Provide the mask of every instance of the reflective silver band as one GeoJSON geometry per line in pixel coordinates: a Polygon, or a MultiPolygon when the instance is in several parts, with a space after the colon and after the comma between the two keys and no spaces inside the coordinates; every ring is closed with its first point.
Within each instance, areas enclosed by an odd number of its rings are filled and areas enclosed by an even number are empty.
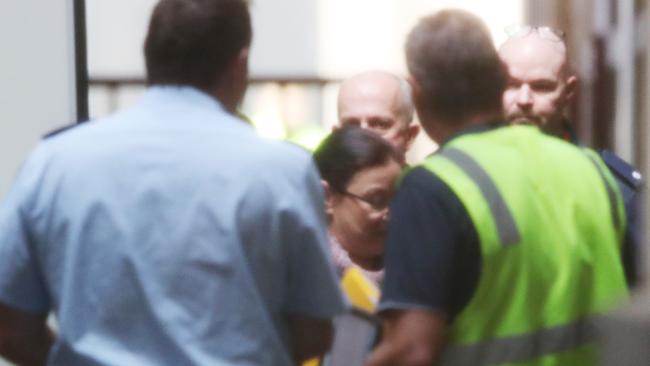
{"type": "Polygon", "coordinates": [[[484,169],[469,155],[459,149],[451,148],[445,148],[438,154],[455,164],[477,185],[488,204],[495,222],[500,242],[504,246],[513,245],[520,242],[521,236],[513,217],[508,207],[493,181],[484,169]]]}
{"type": "Polygon", "coordinates": [[[570,324],[541,329],[533,333],[495,339],[466,346],[452,346],[448,348],[443,356],[443,365],[489,365],[518,362],[536,359],[543,356],[573,350],[579,347],[590,343],[594,339],[597,328],[597,316],[580,320],[570,324]]]}

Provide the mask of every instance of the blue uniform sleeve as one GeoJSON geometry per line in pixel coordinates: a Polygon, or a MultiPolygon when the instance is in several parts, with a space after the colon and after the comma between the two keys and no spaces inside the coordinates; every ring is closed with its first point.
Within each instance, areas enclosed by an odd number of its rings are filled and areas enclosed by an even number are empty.
{"type": "Polygon", "coordinates": [[[326,228],[327,227],[324,206],[324,196],[318,175],[314,166],[310,164],[305,174],[301,186],[296,188],[299,212],[289,218],[292,222],[287,226],[291,229],[286,238],[289,243],[288,254],[289,269],[287,307],[287,312],[305,315],[317,318],[328,318],[341,313],[345,310],[345,305],[336,274],[333,265],[326,228]]]}
{"type": "Polygon", "coordinates": [[[480,268],[480,253],[478,237],[467,212],[456,196],[445,183],[424,168],[415,168],[405,176],[396,195],[391,204],[391,215],[385,255],[385,275],[379,311],[396,310],[425,309],[443,313],[452,318],[460,312],[469,301],[475,290],[478,280],[480,268]]]}
{"type": "Polygon", "coordinates": [[[49,311],[50,302],[38,264],[37,260],[34,256],[34,245],[28,221],[24,216],[25,208],[37,186],[38,180],[34,170],[27,163],[23,168],[0,208],[0,301],[4,304],[24,311],[41,314],[49,311]]]}

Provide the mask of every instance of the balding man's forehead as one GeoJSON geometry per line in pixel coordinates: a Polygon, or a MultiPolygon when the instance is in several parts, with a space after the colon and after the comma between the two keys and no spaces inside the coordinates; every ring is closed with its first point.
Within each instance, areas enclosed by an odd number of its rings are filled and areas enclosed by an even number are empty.
{"type": "Polygon", "coordinates": [[[399,77],[391,73],[385,71],[375,70],[370,70],[355,75],[345,80],[344,84],[347,83],[353,84],[360,83],[369,83],[373,82],[382,83],[399,83],[399,77]]]}
{"type": "Polygon", "coordinates": [[[401,87],[398,80],[390,82],[387,79],[379,78],[369,79],[349,80],[343,83],[339,92],[339,104],[348,102],[352,103],[366,101],[372,101],[383,104],[387,106],[392,106],[401,103],[401,87]]]}
{"type": "Polygon", "coordinates": [[[365,73],[353,77],[344,81],[341,86],[340,94],[346,94],[351,93],[355,94],[359,93],[364,94],[376,94],[382,92],[390,94],[399,91],[400,85],[399,79],[389,74],[365,73]]]}
{"type": "Polygon", "coordinates": [[[410,94],[410,90],[406,81],[398,76],[388,72],[382,71],[366,71],[345,80],[342,84],[339,90],[338,101],[338,111],[339,117],[348,114],[353,114],[358,116],[370,114],[374,110],[372,114],[381,115],[385,115],[389,113],[396,119],[403,120],[407,123],[411,122],[413,118],[414,109],[410,94]],[[366,112],[361,112],[361,110],[366,110],[366,112]]]}
{"type": "Polygon", "coordinates": [[[566,52],[562,42],[552,41],[533,36],[526,37],[515,37],[508,40],[500,47],[499,54],[502,60],[508,67],[511,76],[515,76],[523,73],[536,75],[540,77],[546,77],[550,74],[556,78],[566,65],[566,52]]]}
{"type": "Polygon", "coordinates": [[[353,88],[342,90],[339,96],[339,115],[350,113],[362,115],[391,115],[396,113],[399,103],[398,96],[395,91],[389,89],[375,88],[353,88]]]}
{"type": "Polygon", "coordinates": [[[541,38],[533,33],[524,37],[512,37],[505,41],[499,49],[499,54],[503,60],[507,62],[511,57],[529,57],[552,58],[562,63],[566,62],[566,48],[563,42],[541,38]]]}

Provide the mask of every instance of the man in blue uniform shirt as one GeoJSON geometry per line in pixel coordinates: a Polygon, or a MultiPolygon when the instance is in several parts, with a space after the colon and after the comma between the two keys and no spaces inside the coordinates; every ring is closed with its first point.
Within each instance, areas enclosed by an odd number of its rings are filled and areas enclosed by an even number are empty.
{"type": "MultiPolygon", "coordinates": [[[[506,117],[510,123],[536,123],[547,133],[578,144],[571,124],[562,113],[575,95],[577,79],[569,67],[566,46],[561,32],[545,26],[536,27],[528,26],[508,28],[509,37],[499,49],[499,55],[508,68],[509,76],[508,86],[503,95],[503,104],[506,117]]],[[[601,157],[615,177],[624,200],[627,219],[627,227],[623,253],[623,258],[626,263],[626,276],[629,284],[634,285],[638,279],[638,231],[636,222],[638,213],[638,202],[637,193],[642,183],[640,173],[619,157],[609,151],[601,151],[601,157]]]]}
{"type": "Polygon", "coordinates": [[[308,155],[296,146],[259,139],[251,127],[232,116],[246,89],[248,52],[252,33],[248,8],[244,0],[160,0],[153,13],[144,47],[149,88],[135,108],[46,137],[27,160],[0,210],[0,354],[18,364],[98,365],[290,365],[327,350],[331,334],[330,319],[344,308],[328,252],[322,193],[317,173],[308,155]],[[52,311],[58,323],[58,335],[49,330],[44,319],[52,311]]]}

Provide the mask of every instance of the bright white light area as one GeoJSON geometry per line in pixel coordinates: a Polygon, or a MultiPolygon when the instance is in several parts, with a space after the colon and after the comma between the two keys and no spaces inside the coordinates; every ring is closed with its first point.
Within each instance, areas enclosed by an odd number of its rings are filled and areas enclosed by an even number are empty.
{"type": "Polygon", "coordinates": [[[0,201],[3,199],[27,154],[46,132],[76,121],[76,96],[74,46],[73,1],[50,1],[24,0],[22,1],[0,1],[0,42],[3,54],[0,58],[0,157],[0,201]]]}
{"type": "MultiPolygon", "coordinates": [[[[241,110],[252,119],[262,135],[273,138],[291,137],[320,126],[325,133],[337,122],[336,101],[338,86],[337,80],[368,69],[381,69],[406,75],[403,46],[406,35],[421,17],[448,7],[465,9],[481,17],[490,28],[496,45],[505,40],[504,27],[524,21],[524,0],[501,0],[496,2],[480,0],[252,0],[250,6],[254,31],[250,62],[251,77],[280,78],[334,79],[336,81],[305,84],[268,85],[264,83],[252,85],[241,110]]],[[[142,44],[154,0],[87,0],[89,67],[91,77],[143,77],[142,44]]],[[[122,87],[113,95],[106,87],[91,89],[90,107],[92,116],[99,116],[134,103],[143,88],[122,87]]],[[[411,161],[415,161],[434,150],[435,146],[421,133],[413,149],[411,161]]]]}
{"type": "Polygon", "coordinates": [[[501,0],[497,2],[481,0],[321,0],[319,4],[319,73],[334,77],[343,77],[368,69],[382,69],[405,73],[403,45],[407,34],[420,18],[445,8],[458,8],[472,12],[484,20],[491,32],[496,46],[505,40],[504,28],[511,24],[523,23],[524,15],[524,5],[522,0],[501,0]]]}
{"type": "Polygon", "coordinates": [[[144,75],[143,44],[151,12],[156,2],[155,0],[113,0],[109,1],[103,0],[86,0],[86,12],[88,60],[89,75],[96,77],[133,77],[144,75]]]}

